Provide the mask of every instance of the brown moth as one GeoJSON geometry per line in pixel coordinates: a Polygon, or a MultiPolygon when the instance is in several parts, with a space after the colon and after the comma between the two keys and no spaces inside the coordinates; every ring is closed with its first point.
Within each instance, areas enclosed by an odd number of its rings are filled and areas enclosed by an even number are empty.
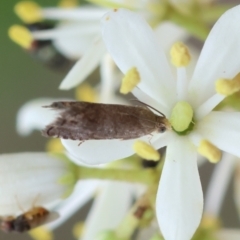
{"type": "Polygon", "coordinates": [[[78,140],[83,141],[88,140],[111,139],[122,139],[124,140],[137,138],[156,132],[164,133],[166,129],[170,128],[170,124],[164,115],[160,116],[155,114],[145,106],[130,106],[111,104],[107,104],[83,102],[79,102],[55,102],[48,106],[47,107],[57,110],[61,110],[60,115],[56,120],[56,121],[46,127],[42,132],[45,137],[56,137],[66,139],[78,140]]]}
{"type": "Polygon", "coordinates": [[[0,229],[4,231],[5,232],[16,232],[20,233],[25,232],[42,225],[52,221],[58,218],[59,214],[56,212],[50,212],[46,209],[42,207],[33,207],[33,208],[26,212],[16,217],[11,216],[5,217],[1,217],[1,220],[0,229]]]}

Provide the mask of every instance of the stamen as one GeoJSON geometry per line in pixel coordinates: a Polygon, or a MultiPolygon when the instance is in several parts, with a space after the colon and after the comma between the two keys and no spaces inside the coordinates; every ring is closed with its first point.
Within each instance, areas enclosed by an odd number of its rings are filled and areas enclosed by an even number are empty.
{"type": "Polygon", "coordinates": [[[42,227],[37,227],[39,228],[34,229],[30,231],[29,230],[29,235],[35,240],[53,240],[54,238],[53,233],[46,228],[42,227]]]}
{"type": "Polygon", "coordinates": [[[22,26],[18,25],[14,25],[12,26],[11,26],[8,32],[8,34],[11,40],[18,44],[22,47],[27,49],[30,48],[31,44],[33,40],[31,33],[28,29],[22,26]]]}
{"type": "Polygon", "coordinates": [[[172,47],[170,51],[171,59],[172,64],[176,67],[185,67],[190,63],[191,57],[188,48],[181,42],[176,42],[172,47]]]}
{"type": "Polygon", "coordinates": [[[75,97],[77,100],[89,102],[96,102],[98,98],[98,96],[95,90],[88,84],[82,84],[81,86],[77,87],[75,93],[75,97]]]}
{"type": "Polygon", "coordinates": [[[15,13],[20,17],[23,22],[28,23],[32,23],[41,21],[43,18],[41,10],[41,8],[37,3],[30,1],[22,1],[18,3],[17,3],[14,8],[15,13]]]}
{"type": "Polygon", "coordinates": [[[127,72],[125,76],[122,80],[122,82],[121,86],[120,91],[122,94],[126,94],[132,91],[140,82],[140,77],[139,73],[136,68],[137,67],[133,67],[127,72]]]}
{"type": "Polygon", "coordinates": [[[47,143],[46,146],[46,150],[47,152],[56,153],[60,153],[64,151],[64,148],[62,144],[60,139],[56,138],[52,138],[54,139],[50,139],[47,143]]]}
{"type": "Polygon", "coordinates": [[[78,6],[78,0],[61,0],[58,5],[59,7],[66,8],[73,8],[78,6]]]}
{"type": "Polygon", "coordinates": [[[144,159],[149,160],[158,161],[160,159],[160,155],[158,151],[153,148],[152,146],[145,142],[140,140],[139,140],[135,142],[133,146],[134,151],[141,157],[144,159]]]}
{"type": "Polygon", "coordinates": [[[213,144],[206,140],[202,140],[198,148],[198,152],[205,157],[212,163],[216,163],[220,161],[222,154],[220,150],[215,146],[213,144]]]}
{"type": "Polygon", "coordinates": [[[80,239],[84,232],[84,229],[85,225],[84,227],[84,222],[79,222],[75,224],[73,228],[73,235],[75,238],[76,239],[80,239]]]}
{"type": "Polygon", "coordinates": [[[179,101],[174,107],[171,114],[170,121],[171,124],[175,131],[180,132],[182,132],[186,130],[189,126],[192,121],[193,117],[193,110],[190,104],[184,101],[179,101]]]}
{"type": "Polygon", "coordinates": [[[224,79],[220,79],[216,81],[215,86],[217,93],[227,96],[231,95],[236,92],[240,90],[240,74],[237,74],[232,80],[224,79]]]}

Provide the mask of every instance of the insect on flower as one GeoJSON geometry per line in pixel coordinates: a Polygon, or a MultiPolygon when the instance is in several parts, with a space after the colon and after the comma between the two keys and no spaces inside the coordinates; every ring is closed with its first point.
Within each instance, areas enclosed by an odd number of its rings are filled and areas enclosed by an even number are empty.
{"type": "Polygon", "coordinates": [[[156,131],[159,132],[164,132],[170,128],[170,124],[163,114],[159,112],[162,116],[156,115],[146,107],[138,106],[130,106],[110,104],[104,104],[84,102],[54,102],[49,106],[45,106],[58,110],[62,110],[62,111],[56,121],[46,127],[42,134],[47,137],[57,137],[65,139],[80,140],[80,141],[106,139],[122,139],[124,140],[136,138],[150,134],[156,131]]]}
{"type": "Polygon", "coordinates": [[[44,224],[52,221],[58,218],[59,214],[56,212],[50,212],[46,209],[42,207],[33,207],[33,208],[26,212],[16,217],[11,216],[5,217],[1,217],[1,223],[0,228],[5,232],[18,232],[20,233],[25,232],[44,224]]]}

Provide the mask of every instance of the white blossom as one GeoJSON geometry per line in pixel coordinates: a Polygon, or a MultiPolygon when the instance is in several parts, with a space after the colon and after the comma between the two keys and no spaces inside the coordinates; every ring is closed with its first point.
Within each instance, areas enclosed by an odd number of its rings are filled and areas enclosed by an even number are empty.
{"type": "MultiPolygon", "coordinates": [[[[239,43],[240,39],[240,31],[238,25],[240,14],[240,7],[235,7],[224,14],[214,26],[206,41],[191,79],[188,81],[185,67],[177,67],[177,82],[174,78],[162,49],[156,41],[153,31],[140,16],[129,11],[120,9],[106,14],[102,19],[102,28],[103,38],[107,48],[120,70],[125,74],[135,66],[140,76],[140,82],[132,92],[141,101],[163,112],[169,120],[175,105],[184,100],[193,110],[195,126],[187,134],[181,135],[174,130],[163,133],[155,133],[151,140],[152,145],[157,149],[167,145],[167,153],[157,196],[156,211],[161,230],[166,240],[186,240],[190,239],[198,226],[201,219],[203,204],[203,196],[197,166],[197,150],[202,140],[207,140],[217,148],[240,157],[240,149],[238,145],[240,141],[240,113],[234,112],[216,112],[211,110],[226,97],[216,92],[214,84],[219,78],[232,79],[239,73],[240,65],[239,59],[240,55],[239,43]]],[[[85,141],[79,148],[77,142],[66,140],[61,140],[67,150],[76,156],[80,156],[78,160],[90,164],[99,164],[122,158],[134,153],[132,146],[136,139],[130,140],[119,140],[93,140],[85,141]]],[[[177,122],[181,122],[180,115],[177,122]]],[[[143,137],[147,141],[147,136],[143,137]]]]}

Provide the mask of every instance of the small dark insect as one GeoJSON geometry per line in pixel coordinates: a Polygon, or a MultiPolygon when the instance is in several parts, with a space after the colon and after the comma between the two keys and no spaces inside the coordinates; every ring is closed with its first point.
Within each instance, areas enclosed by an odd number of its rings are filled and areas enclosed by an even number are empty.
{"type": "Polygon", "coordinates": [[[5,232],[18,232],[20,233],[25,232],[44,224],[52,221],[58,218],[59,216],[57,212],[50,212],[46,209],[42,207],[33,207],[33,208],[26,212],[16,217],[11,216],[5,217],[1,217],[1,223],[0,228],[5,232]]]}
{"type": "MultiPolygon", "coordinates": [[[[33,40],[31,46],[29,46],[28,53],[34,58],[45,65],[45,66],[49,67],[53,70],[55,70],[63,72],[68,72],[71,68],[75,62],[75,61],[72,60],[67,58],[62,54],[59,51],[54,45],[54,42],[51,40],[33,40]]],[[[32,23],[34,24],[29,24],[25,26],[32,32],[39,30],[46,30],[53,29],[54,25],[47,23],[32,23]]]]}
{"type": "Polygon", "coordinates": [[[138,138],[142,136],[150,134],[154,132],[164,132],[170,128],[170,124],[164,115],[160,116],[155,114],[146,107],[138,106],[129,106],[110,104],[104,104],[84,102],[54,102],[49,106],[45,106],[57,110],[61,110],[60,116],[56,120],[56,121],[46,127],[42,132],[45,137],[56,137],[66,139],[78,140],[83,141],[88,140],[111,139],[122,139],[124,140],[138,138]]]}

